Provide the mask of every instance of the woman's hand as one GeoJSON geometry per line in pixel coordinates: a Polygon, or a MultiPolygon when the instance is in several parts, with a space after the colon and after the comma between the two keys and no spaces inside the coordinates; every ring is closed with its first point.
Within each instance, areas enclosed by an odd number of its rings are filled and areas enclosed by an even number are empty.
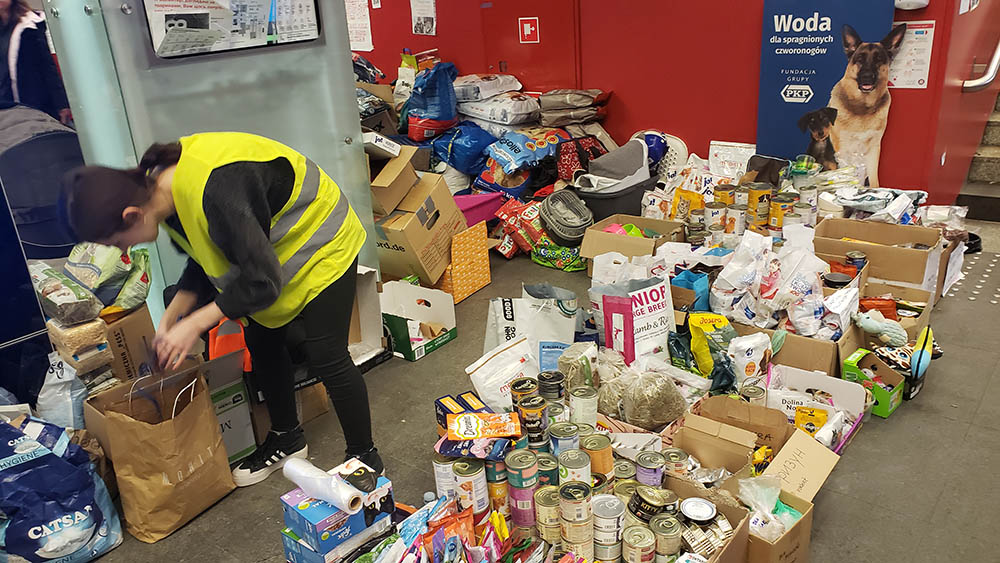
{"type": "Polygon", "coordinates": [[[161,368],[168,367],[175,370],[187,358],[195,344],[202,334],[217,325],[225,316],[214,302],[199,309],[192,314],[170,325],[164,330],[161,320],[161,328],[158,332],[153,344],[161,368]]]}
{"type": "Polygon", "coordinates": [[[166,334],[178,321],[182,317],[189,314],[197,303],[197,296],[195,292],[184,290],[178,290],[166,309],[161,319],[157,332],[159,334],[166,334]]]}
{"type": "Polygon", "coordinates": [[[64,108],[59,111],[59,119],[62,124],[68,126],[72,121],[72,112],[70,108],[64,108]]]}

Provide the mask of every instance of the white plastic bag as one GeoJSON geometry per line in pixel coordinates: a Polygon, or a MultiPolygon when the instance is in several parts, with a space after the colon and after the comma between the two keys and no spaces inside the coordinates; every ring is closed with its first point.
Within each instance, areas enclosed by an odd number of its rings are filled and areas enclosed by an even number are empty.
{"type": "Polygon", "coordinates": [[[752,509],[750,520],[750,533],[771,542],[778,540],[785,533],[786,527],[773,513],[780,494],[780,479],[772,476],[760,476],[758,477],[739,480],[739,497],[741,501],[752,509]]]}
{"type": "Polygon", "coordinates": [[[36,410],[39,417],[50,423],[66,428],[83,429],[85,426],[83,413],[84,403],[88,395],[86,387],[78,378],[74,368],[64,363],[56,351],[49,354],[50,364],[37,399],[36,410]]]}
{"type": "Polygon", "coordinates": [[[465,369],[469,376],[478,395],[483,402],[496,412],[511,412],[513,408],[510,390],[511,381],[520,377],[537,377],[539,372],[536,360],[532,355],[526,336],[513,341],[502,343],[465,369]]]}
{"type": "Polygon", "coordinates": [[[744,324],[754,324],[757,319],[757,307],[756,298],[759,294],[763,276],[767,272],[766,267],[771,248],[771,237],[765,237],[747,229],[728,263],[722,270],[712,286],[710,293],[710,304],[712,311],[744,324]]]}
{"type": "Polygon", "coordinates": [[[487,316],[484,352],[491,350],[502,342],[514,340],[523,336],[528,338],[530,350],[542,371],[557,369],[558,359],[562,352],[574,342],[578,308],[576,295],[571,291],[546,284],[524,285],[521,298],[495,298],[491,300],[487,316]]]}

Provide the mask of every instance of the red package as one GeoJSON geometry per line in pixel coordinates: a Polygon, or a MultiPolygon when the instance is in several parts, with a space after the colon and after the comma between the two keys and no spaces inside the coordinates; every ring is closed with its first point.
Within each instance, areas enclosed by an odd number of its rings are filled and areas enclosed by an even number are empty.
{"type": "Polygon", "coordinates": [[[849,275],[852,279],[858,275],[857,267],[853,265],[846,265],[841,263],[835,262],[829,262],[831,270],[831,273],[841,273],[849,275]]]}
{"type": "Polygon", "coordinates": [[[859,304],[859,309],[862,313],[874,309],[880,311],[887,320],[898,321],[896,304],[893,299],[883,298],[861,298],[859,304]]]}
{"type": "Polygon", "coordinates": [[[506,258],[510,259],[514,257],[518,251],[518,247],[510,234],[504,233],[499,244],[495,248],[498,252],[506,258]]]}
{"type": "Polygon", "coordinates": [[[496,211],[495,216],[506,222],[513,217],[517,217],[525,206],[516,199],[509,199],[496,211]]]}
{"type": "Polygon", "coordinates": [[[547,235],[540,218],[540,211],[541,203],[536,201],[524,206],[520,213],[521,226],[532,240],[533,245],[537,245],[541,239],[547,235]]]}
{"type": "Polygon", "coordinates": [[[446,121],[427,119],[423,119],[410,115],[408,118],[408,137],[413,140],[419,142],[435,137],[447,130],[456,126],[458,122],[456,119],[446,121]]]}

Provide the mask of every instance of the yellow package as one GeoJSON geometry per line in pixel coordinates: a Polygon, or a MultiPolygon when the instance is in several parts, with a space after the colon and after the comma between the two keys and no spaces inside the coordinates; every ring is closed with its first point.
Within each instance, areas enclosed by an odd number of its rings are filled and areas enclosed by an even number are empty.
{"type": "Polygon", "coordinates": [[[712,356],[716,354],[726,355],[729,343],[737,334],[726,317],[714,313],[700,312],[690,314],[688,318],[688,324],[691,335],[691,350],[698,368],[702,375],[707,378],[712,377],[715,361],[712,356]]]}
{"type": "Polygon", "coordinates": [[[687,221],[690,214],[691,210],[705,208],[704,196],[697,192],[681,188],[677,188],[674,193],[673,203],[671,207],[671,211],[670,218],[679,221],[687,221]]]}
{"type": "Polygon", "coordinates": [[[826,424],[828,417],[827,411],[820,409],[798,406],[795,413],[795,426],[799,428],[813,436],[826,424]]]}

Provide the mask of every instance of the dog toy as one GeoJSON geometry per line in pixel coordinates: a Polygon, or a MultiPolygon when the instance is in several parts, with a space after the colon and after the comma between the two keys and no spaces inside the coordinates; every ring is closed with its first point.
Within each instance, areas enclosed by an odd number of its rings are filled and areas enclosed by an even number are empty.
{"type": "Polygon", "coordinates": [[[882,342],[890,346],[898,347],[906,345],[908,339],[906,332],[898,322],[894,321],[888,320],[878,310],[871,310],[864,313],[852,315],[853,321],[866,332],[873,334],[882,342]]]}
{"type": "Polygon", "coordinates": [[[929,326],[923,329],[917,339],[911,359],[910,365],[911,377],[917,380],[921,379],[925,374],[933,355],[933,334],[929,326]]]}

